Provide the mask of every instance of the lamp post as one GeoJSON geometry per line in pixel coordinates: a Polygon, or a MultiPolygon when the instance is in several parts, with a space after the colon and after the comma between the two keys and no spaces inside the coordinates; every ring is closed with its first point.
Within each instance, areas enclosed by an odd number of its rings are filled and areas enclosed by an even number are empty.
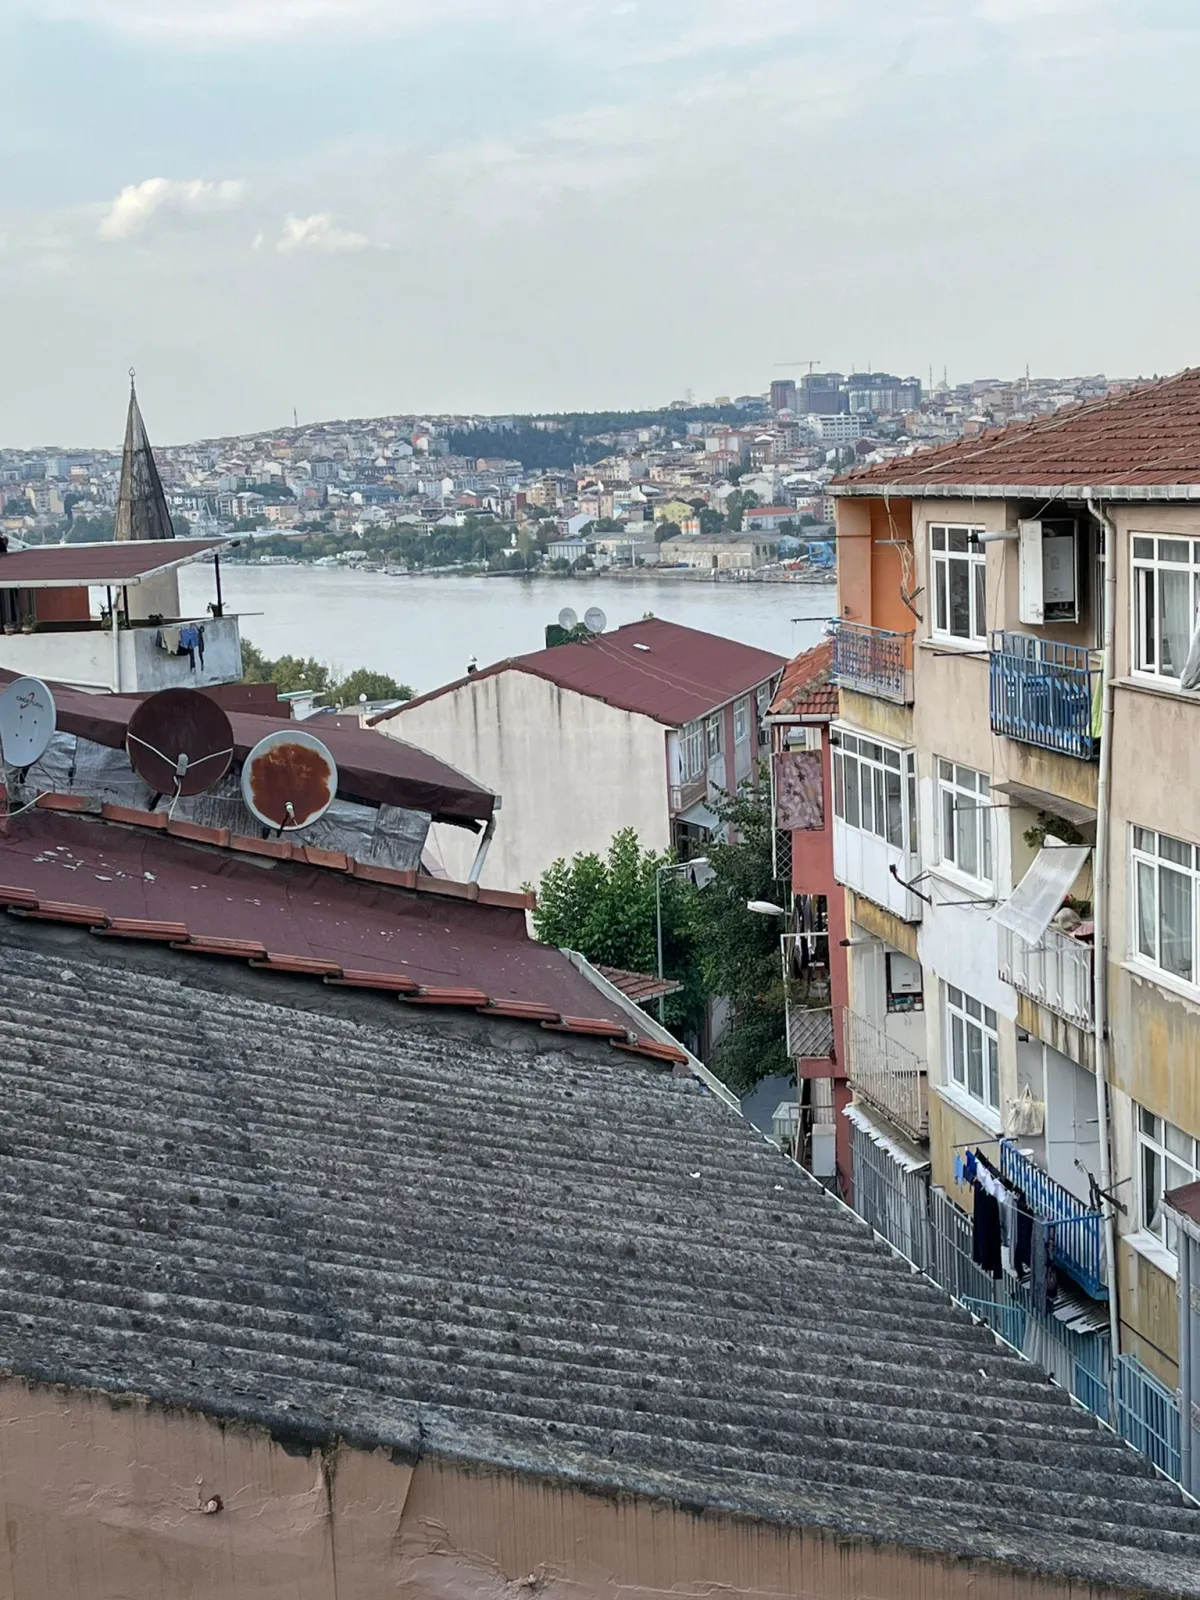
{"type": "MultiPolygon", "coordinates": [[[[685,862],[669,863],[656,868],[656,930],[657,952],[657,975],[660,981],[664,978],[662,907],[662,882],[665,874],[683,872],[690,872],[697,887],[703,887],[711,875],[711,869],[707,857],[699,857],[685,862]]],[[[659,1022],[663,1022],[665,1017],[665,994],[658,997],[659,1022]]]]}

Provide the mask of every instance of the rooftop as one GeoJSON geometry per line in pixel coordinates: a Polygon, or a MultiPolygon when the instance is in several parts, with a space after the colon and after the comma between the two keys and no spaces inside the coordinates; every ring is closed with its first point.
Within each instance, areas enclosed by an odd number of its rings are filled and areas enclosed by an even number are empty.
{"type": "Polygon", "coordinates": [[[0,1365],[34,1380],[122,1393],[260,1424],[283,1440],[348,1442],[483,1464],[923,1550],[947,1552],[1159,1595],[1200,1595],[1200,1517],[1149,1465],[872,1237],[869,1230],[695,1081],[588,1042],[531,1050],[369,997],[66,930],[0,919],[0,1146],[7,1207],[0,1257],[0,1365]]]}
{"type": "Polygon", "coordinates": [[[598,635],[586,642],[563,645],[501,661],[372,719],[376,723],[395,717],[402,718],[407,711],[474,682],[511,670],[530,672],[564,688],[649,717],[672,727],[682,726],[777,676],[786,664],[781,657],[735,641],[656,618],[650,618],[598,635]]]}
{"type": "Polygon", "coordinates": [[[225,539],[148,539],[53,545],[0,554],[0,589],[13,589],[93,586],[134,587],[158,573],[187,564],[229,544],[225,539]]]}
{"type": "Polygon", "coordinates": [[[832,481],[833,492],[841,494],[896,492],[910,494],[1011,492],[1059,497],[1091,490],[1111,496],[1124,493],[1140,498],[1200,498],[1200,367],[1107,398],[1063,408],[1048,416],[991,430],[939,447],[853,470],[832,481]]]}
{"type": "Polygon", "coordinates": [[[786,666],[770,708],[770,716],[835,716],[839,708],[838,690],[833,678],[834,644],[832,638],[825,638],[817,645],[793,658],[786,666]]]}

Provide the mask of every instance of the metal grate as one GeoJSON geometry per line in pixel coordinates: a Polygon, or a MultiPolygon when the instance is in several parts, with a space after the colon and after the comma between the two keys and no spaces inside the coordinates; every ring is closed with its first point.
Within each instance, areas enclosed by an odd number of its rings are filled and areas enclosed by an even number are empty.
{"type": "Polygon", "coordinates": [[[860,1014],[847,1008],[844,1016],[849,1078],[860,1092],[914,1138],[924,1139],[928,1126],[928,1097],[926,1064],[916,1055],[860,1014]]]}
{"type": "Polygon", "coordinates": [[[1153,1462],[1166,1475],[1176,1481],[1181,1479],[1180,1409],[1176,1396],[1131,1355],[1121,1355],[1116,1362],[1115,1385],[1118,1416],[1118,1430],[1125,1439],[1153,1462]]]}
{"type": "Polygon", "coordinates": [[[834,1053],[834,1033],[831,1007],[808,1008],[788,1005],[787,1010],[788,1054],[794,1058],[831,1058],[834,1053]]]}
{"type": "Polygon", "coordinates": [[[991,635],[990,676],[991,727],[995,732],[1042,748],[1089,760],[1098,754],[1098,738],[1093,735],[1093,711],[1099,675],[1086,648],[998,630],[991,635]]]}
{"type": "Polygon", "coordinates": [[[913,634],[885,630],[848,622],[835,622],[832,629],[834,642],[834,676],[840,686],[903,704],[912,703],[911,655],[913,634]]]}

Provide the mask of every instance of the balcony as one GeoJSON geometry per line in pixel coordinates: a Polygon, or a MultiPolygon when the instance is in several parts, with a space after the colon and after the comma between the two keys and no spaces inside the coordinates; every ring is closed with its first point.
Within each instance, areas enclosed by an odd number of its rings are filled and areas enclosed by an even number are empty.
{"type": "Polygon", "coordinates": [[[892,1038],[882,1029],[859,1014],[847,1009],[844,1018],[849,1080],[860,1094],[884,1112],[896,1125],[915,1139],[922,1140],[928,1136],[928,1106],[926,1065],[918,1056],[892,1038]]]}
{"type": "Polygon", "coordinates": [[[912,634],[887,631],[851,622],[835,622],[833,626],[834,652],[833,673],[839,686],[903,705],[912,703],[912,634]]]}
{"type": "Polygon", "coordinates": [[[992,731],[1040,748],[1090,761],[1098,755],[1099,739],[1093,732],[1095,699],[1099,676],[1088,649],[1024,635],[1000,631],[992,633],[990,661],[990,710],[992,731]]]}
{"type": "Polygon", "coordinates": [[[1079,1028],[1091,1031],[1094,1024],[1093,995],[1093,946],[1049,928],[1038,945],[1032,947],[1010,929],[998,925],[1000,978],[1079,1028]]]}
{"type": "Polygon", "coordinates": [[[1104,1265],[1104,1232],[1102,1214],[1091,1210],[1006,1139],[1000,1146],[1000,1173],[1009,1183],[1023,1191],[1034,1215],[1054,1224],[1051,1249],[1055,1264],[1092,1297],[1107,1299],[1104,1265]]]}
{"type": "MultiPolygon", "coordinates": [[[[203,632],[203,661],[198,650],[184,655],[169,653],[159,625],[140,621],[113,631],[96,621],[75,623],[42,623],[31,633],[0,634],[0,665],[15,673],[58,681],[86,688],[131,693],[145,693],[176,687],[196,688],[241,680],[243,670],[238,617],[229,615],[193,619],[189,625],[203,632]]],[[[174,630],[189,626],[188,618],[171,623],[174,630]]]]}
{"type": "Polygon", "coordinates": [[[789,1056],[795,1059],[833,1057],[835,1040],[831,1007],[813,1008],[793,1005],[789,1003],[787,1007],[787,1035],[789,1056]]]}

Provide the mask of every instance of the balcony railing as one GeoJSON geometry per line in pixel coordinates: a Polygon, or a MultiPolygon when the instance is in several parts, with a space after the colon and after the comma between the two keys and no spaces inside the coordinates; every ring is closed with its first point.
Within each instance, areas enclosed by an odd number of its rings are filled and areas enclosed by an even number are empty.
{"type": "Polygon", "coordinates": [[[815,1008],[789,1005],[787,1011],[788,1054],[794,1058],[828,1058],[834,1055],[834,1033],[831,1007],[815,1008]]]}
{"type": "Polygon", "coordinates": [[[914,1139],[924,1139],[928,1132],[927,1072],[925,1063],[914,1053],[889,1036],[885,1031],[859,1014],[847,1009],[844,1018],[849,1078],[856,1090],[873,1103],[914,1139]]]}
{"type": "Polygon", "coordinates": [[[851,622],[836,622],[833,626],[834,650],[834,675],[839,685],[865,694],[903,704],[912,703],[912,634],[888,631],[851,622]]]}
{"type": "Polygon", "coordinates": [[[1003,1141],[1000,1148],[1002,1177],[1023,1191],[1035,1216],[1053,1224],[1051,1247],[1054,1262],[1089,1294],[1097,1298],[1107,1298],[1104,1267],[1103,1221],[1100,1213],[1091,1210],[1009,1141],[1003,1141]]]}
{"type": "Polygon", "coordinates": [[[1049,750],[1088,760],[1098,755],[1099,739],[1093,734],[1095,693],[1099,675],[1086,648],[1000,631],[992,633],[990,663],[990,709],[992,731],[1049,750]]]}
{"type": "Polygon", "coordinates": [[[1010,929],[999,926],[999,977],[1082,1029],[1091,1030],[1093,1026],[1093,947],[1048,927],[1039,945],[1031,946],[1010,929]]]}

